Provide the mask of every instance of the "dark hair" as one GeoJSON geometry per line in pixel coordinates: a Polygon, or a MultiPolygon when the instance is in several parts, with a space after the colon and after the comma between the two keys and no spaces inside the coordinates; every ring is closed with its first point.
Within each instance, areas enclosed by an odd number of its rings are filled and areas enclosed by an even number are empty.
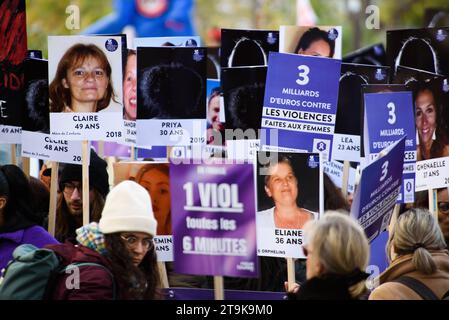
{"type": "Polygon", "coordinates": [[[35,131],[49,134],[49,123],[48,102],[49,96],[48,89],[48,80],[44,79],[40,79],[29,82],[25,97],[27,113],[28,117],[23,130],[35,131]]]}
{"type": "Polygon", "coordinates": [[[132,262],[132,257],[125,243],[121,238],[120,233],[104,234],[106,248],[108,252],[107,256],[112,263],[112,271],[114,275],[118,280],[116,283],[124,285],[118,288],[122,298],[137,300],[147,300],[159,298],[160,295],[157,289],[160,285],[160,279],[155,248],[154,246],[147,253],[138,267],[134,266],[132,262]]]}
{"type": "Polygon", "coordinates": [[[33,202],[32,206],[36,215],[40,220],[39,225],[45,228],[45,224],[49,213],[50,191],[46,184],[40,180],[34,177],[30,177],[29,182],[33,197],[33,202]]]}
{"type": "Polygon", "coordinates": [[[394,72],[396,73],[398,65],[409,67],[434,73],[441,74],[438,61],[437,54],[435,50],[428,39],[411,37],[405,40],[395,60],[395,67],[394,72]]]}
{"type": "Polygon", "coordinates": [[[329,46],[330,50],[329,58],[330,56],[330,58],[334,56],[335,50],[335,40],[331,40],[329,37],[329,32],[327,31],[322,30],[316,27],[312,28],[311,28],[305,32],[299,40],[299,41],[295,49],[295,53],[297,53],[300,49],[305,50],[310,47],[310,45],[314,42],[321,40],[325,41],[329,46]]]}
{"type": "Polygon", "coordinates": [[[235,45],[228,59],[228,67],[248,66],[267,65],[267,59],[266,54],[264,50],[258,42],[254,40],[246,38],[241,38],[235,45]]]}
{"type": "Polygon", "coordinates": [[[260,129],[261,123],[263,103],[264,98],[265,84],[261,82],[248,85],[241,86],[234,89],[230,92],[228,100],[228,106],[230,118],[227,122],[229,123],[231,128],[236,128],[244,130],[251,129],[260,129]]]}
{"type": "Polygon", "coordinates": [[[28,178],[18,166],[14,165],[4,165],[0,167],[0,191],[2,195],[7,197],[7,201],[4,210],[4,224],[2,228],[4,228],[10,231],[14,231],[38,224],[39,220],[31,207],[32,203],[32,194],[28,178]]]}
{"type": "MultiPolygon", "coordinates": [[[[68,239],[76,237],[76,229],[80,228],[83,224],[78,223],[70,212],[66,202],[64,198],[63,190],[60,190],[57,201],[56,220],[56,224],[55,237],[58,241],[63,242],[68,239]]],[[[93,189],[94,195],[94,199],[92,204],[90,207],[90,222],[99,222],[104,205],[105,199],[101,193],[97,189],[93,189]]]]}
{"type": "Polygon", "coordinates": [[[335,186],[335,185],[325,172],[323,176],[324,192],[324,210],[342,210],[347,211],[350,209],[350,205],[344,197],[340,189],[335,186]]]}
{"type": "MultiPolygon", "coordinates": [[[[436,127],[435,132],[436,140],[433,141],[430,151],[430,158],[441,157],[443,152],[444,147],[449,143],[449,139],[446,135],[445,129],[446,127],[445,118],[444,120],[443,111],[442,100],[440,96],[433,86],[431,81],[414,81],[413,92],[413,98],[415,103],[420,93],[426,91],[430,91],[433,97],[434,101],[435,110],[436,118],[436,127]]],[[[419,144],[418,148],[422,149],[421,150],[421,156],[424,157],[423,148],[423,144],[419,144]]],[[[416,103],[413,104],[416,120],[416,103]]]]}
{"type": "MultiPolygon", "coordinates": [[[[296,175],[293,169],[292,163],[290,158],[287,156],[280,155],[278,159],[274,162],[270,161],[265,167],[268,169],[280,163],[283,163],[289,165],[296,177],[296,175]]],[[[265,186],[268,186],[268,183],[271,176],[267,174],[264,179],[265,186]]],[[[298,184],[299,184],[299,180],[297,179],[298,180],[298,184]]],[[[268,171],[267,172],[268,174],[268,171]]]]}
{"type": "Polygon", "coordinates": [[[210,103],[213,98],[217,96],[220,96],[221,92],[222,92],[221,87],[216,87],[212,89],[209,96],[207,102],[208,107],[210,103]]]}
{"type": "Polygon", "coordinates": [[[50,112],[62,112],[66,106],[71,107],[71,94],[70,89],[63,86],[63,79],[67,79],[67,73],[69,69],[82,64],[86,58],[91,57],[97,59],[105,71],[108,78],[108,85],[105,96],[97,103],[96,112],[105,109],[110,104],[110,100],[115,98],[111,76],[112,70],[109,62],[103,51],[94,44],[75,44],[66,51],[59,62],[55,76],[49,87],[50,105],[50,112]]]}
{"type": "Polygon", "coordinates": [[[339,90],[336,122],[335,127],[335,133],[342,133],[354,135],[360,135],[361,129],[361,122],[362,118],[361,111],[361,107],[362,95],[361,86],[369,82],[362,76],[351,72],[343,75],[339,81],[339,90]]]}
{"type": "Polygon", "coordinates": [[[127,54],[124,67],[123,70],[123,81],[125,80],[126,74],[125,69],[126,71],[126,66],[128,63],[129,56],[130,57],[134,55],[136,56],[137,55],[135,50],[129,49],[127,51],[127,54]]]}
{"type": "Polygon", "coordinates": [[[139,86],[142,99],[142,104],[138,109],[137,114],[139,119],[150,119],[154,118],[161,119],[186,119],[205,118],[205,113],[204,101],[201,101],[203,97],[204,82],[201,76],[194,70],[179,63],[172,63],[168,64],[162,64],[150,67],[143,70],[141,80],[139,86]]]}

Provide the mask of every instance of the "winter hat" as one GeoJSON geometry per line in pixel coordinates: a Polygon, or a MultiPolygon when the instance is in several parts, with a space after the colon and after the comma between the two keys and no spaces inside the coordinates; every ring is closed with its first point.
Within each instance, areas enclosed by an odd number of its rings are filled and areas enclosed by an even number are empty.
{"type": "Polygon", "coordinates": [[[81,227],[76,230],[76,235],[77,233],[76,240],[82,245],[88,247],[98,252],[104,256],[107,252],[105,245],[105,241],[103,233],[101,232],[97,223],[93,222],[89,224],[81,227]]]}
{"type": "Polygon", "coordinates": [[[134,181],[126,180],[114,187],[107,197],[104,206],[99,224],[101,231],[105,234],[120,232],[141,232],[153,235],[156,235],[157,222],[154,216],[149,193],[144,188],[134,181]]]}
{"type": "MultiPolygon", "coordinates": [[[[95,151],[91,149],[90,157],[89,174],[89,186],[95,189],[105,198],[109,191],[109,176],[107,172],[107,163],[97,155],[95,151]]],[[[82,181],[82,165],[68,164],[64,166],[64,167],[60,175],[59,186],[61,192],[63,189],[63,183],[71,181],[82,181]]]]}

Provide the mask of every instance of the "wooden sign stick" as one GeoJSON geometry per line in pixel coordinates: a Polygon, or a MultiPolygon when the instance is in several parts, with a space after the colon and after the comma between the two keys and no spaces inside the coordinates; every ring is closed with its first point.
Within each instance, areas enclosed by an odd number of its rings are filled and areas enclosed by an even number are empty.
{"type": "Polygon", "coordinates": [[[169,283],[166,268],[165,262],[159,261],[157,263],[159,271],[160,276],[160,280],[162,288],[169,288],[169,283]]]}
{"type": "Polygon", "coordinates": [[[15,144],[11,144],[11,164],[18,166],[16,165],[18,165],[17,160],[17,145],[15,144]]]}
{"type": "Polygon", "coordinates": [[[350,168],[350,162],[346,160],[345,160],[343,164],[343,169],[342,186],[341,191],[344,198],[347,199],[348,193],[349,176],[350,168]]]}
{"type": "Polygon", "coordinates": [[[82,143],[82,186],[83,194],[82,192],[83,214],[83,225],[89,224],[90,220],[89,195],[89,190],[90,192],[89,183],[89,162],[87,161],[89,154],[89,144],[87,140],[83,140],[82,143]]]}
{"type": "MultiPolygon", "coordinates": [[[[55,161],[51,163],[51,174],[50,197],[49,209],[48,224],[48,232],[53,236],[55,236],[56,220],[57,199],[58,195],[58,175],[59,163],[55,161]]],[[[63,190],[60,191],[63,192],[63,190]]]]}
{"type": "Polygon", "coordinates": [[[223,276],[214,276],[214,294],[215,300],[224,300],[224,285],[223,276]]]}
{"type": "Polygon", "coordinates": [[[289,290],[293,289],[293,287],[296,281],[295,276],[295,263],[293,258],[286,258],[287,260],[287,266],[288,284],[288,288],[289,290]]]}
{"type": "Polygon", "coordinates": [[[22,157],[22,161],[23,171],[28,178],[30,177],[30,158],[26,157],[22,157]]]}
{"type": "Polygon", "coordinates": [[[430,189],[429,188],[428,193],[429,211],[433,214],[434,214],[437,219],[438,219],[437,196],[437,189],[430,189]]]}

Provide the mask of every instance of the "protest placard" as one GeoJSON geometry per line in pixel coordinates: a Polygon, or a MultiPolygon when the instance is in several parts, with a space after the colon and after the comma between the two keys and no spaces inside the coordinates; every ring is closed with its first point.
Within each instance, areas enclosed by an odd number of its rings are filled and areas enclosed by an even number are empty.
{"type": "Polygon", "coordinates": [[[339,60],[320,57],[314,57],[292,54],[274,53],[270,52],[261,129],[274,129],[275,137],[271,133],[261,137],[262,148],[281,147],[312,152],[319,152],[324,154],[324,159],[329,159],[331,150],[337,109],[338,85],[341,64],[339,60]]]}
{"type": "Polygon", "coordinates": [[[253,172],[253,164],[211,164],[207,165],[197,164],[170,164],[171,178],[170,184],[171,189],[173,229],[175,253],[175,271],[180,273],[204,275],[225,276],[256,277],[258,273],[256,250],[255,203],[253,172]]]}

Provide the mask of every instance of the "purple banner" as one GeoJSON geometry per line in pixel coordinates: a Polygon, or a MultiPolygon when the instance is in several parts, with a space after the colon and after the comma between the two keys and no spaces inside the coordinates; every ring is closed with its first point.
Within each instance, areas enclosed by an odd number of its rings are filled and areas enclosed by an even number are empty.
{"type": "Polygon", "coordinates": [[[235,165],[221,164],[200,165],[194,164],[170,164],[170,179],[172,219],[175,253],[175,271],[184,274],[254,277],[258,275],[256,248],[255,203],[253,172],[253,164],[239,164],[235,165]]]}
{"type": "MultiPolygon", "coordinates": [[[[163,293],[166,300],[214,300],[214,290],[212,289],[174,288],[167,288],[163,289],[163,293]]],[[[224,296],[226,300],[285,300],[287,295],[283,292],[272,292],[254,291],[232,290],[225,290],[224,296]]]]}

